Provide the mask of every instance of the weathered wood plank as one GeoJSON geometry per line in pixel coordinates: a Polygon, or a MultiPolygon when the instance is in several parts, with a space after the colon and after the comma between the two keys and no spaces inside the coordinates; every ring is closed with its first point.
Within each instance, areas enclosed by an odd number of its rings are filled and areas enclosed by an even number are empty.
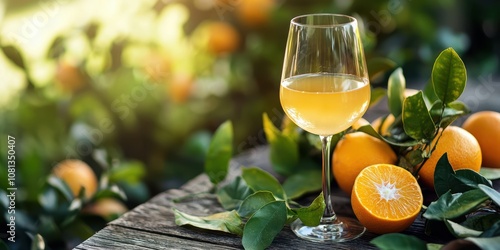
{"type": "Polygon", "coordinates": [[[94,250],[103,249],[140,249],[138,250],[147,249],[201,249],[205,250],[208,249],[240,249],[238,248],[228,247],[216,244],[200,241],[186,240],[185,238],[177,237],[173,237],[166,235],[137,230],[118,226],[111,225],[97,233],[91,238],[79,245],[74,249],[90,249],[94,250]]]}
{"type": "MultiPolygon", "coordinates": [[[[146,232],[152,232],[168,236],[182,238],[187,241],[211,242],[215,244],[239,248],[241,245],[239,237],[229,234],[222,233],[214,231],[201,230],[193,227],[180,227],[175,224],[174,215],[172,211],[172,207],[168,207],[151,203],[147,203],[133,210],[133,213],[127,213],[127,218],[116,220],[110,224],[114,226],[119,226],[146,232]]],[[[193,211],[201,205],[196,205],[183,211],[193,211]]],[[[201,215],[200,211],[197,213],[201,215]]]]}

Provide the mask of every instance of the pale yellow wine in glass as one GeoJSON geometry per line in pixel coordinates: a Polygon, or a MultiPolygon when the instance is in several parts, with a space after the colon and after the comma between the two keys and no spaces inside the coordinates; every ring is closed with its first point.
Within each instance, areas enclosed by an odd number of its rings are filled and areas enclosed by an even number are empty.
{"type": "Polygon", "coordinates": [[[286,113],[298,126],[311,133],[321,135],[332,135],[344,130],[349,127],[362,116],[368,107],[370,95],[370,87],[366,80],[352,76],[321,73],[322,74],[307,74],[289,78],[284,80],[281,85],[280,96],[281,104],[286,113]]]}
{"type": "Polygon", "coordinates": [[[300,220],[296,220],[291,227],[295,234],[302,238],[314,241],[331,242],[340,242],[355,239],[362,235],[366,229],[354,218],[338,216],[333,209],[330,186],[331,182],[331,154],[330,145],[332,136],[345,130],[362,117],[368,107],[370,99],[370,88],[362,44],[360,38],[356,19],[345,15],[327,14],[312,14],[293,18],[291,22],[284,61],[280,90],[280,99],[282,107],[289,118],[301,128],[311,133],[319,135],[322,143],[322,152],[323,156],[322,167],[323,175],[322,182],[326,207],[320,225],[313,227],[304,225],[300,220]]]}

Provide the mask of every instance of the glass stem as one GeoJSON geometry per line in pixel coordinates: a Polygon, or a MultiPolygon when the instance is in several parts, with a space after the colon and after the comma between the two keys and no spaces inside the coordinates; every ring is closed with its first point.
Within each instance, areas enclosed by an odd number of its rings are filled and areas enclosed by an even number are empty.
{"type": "Polygon", "coordinates": [[[336,221],[336,215],[334,211],[331,196],[331,177],[332,179],[331,170],[331,145],[332,135],[327,136],[323,136],[319,135],[322,143],[322,189],[326,207],[325,208],[322,220],[322,222],[332,222],[336,221]]]}

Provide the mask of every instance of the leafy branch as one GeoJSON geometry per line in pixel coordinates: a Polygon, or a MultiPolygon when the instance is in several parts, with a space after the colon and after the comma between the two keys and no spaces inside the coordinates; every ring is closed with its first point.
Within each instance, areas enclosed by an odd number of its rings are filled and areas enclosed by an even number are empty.
{"type": "Polygon", "coordinates": [[[370,125],[362,126],[359,130],[381,139],[390,144],[400,152],[399,166],[404,167],[417,176],[419,171],[436,147],[443,130],[458,118],[470,112],[465,104],[457,100],[465,88],[467,78],[465,65],[459,56],[451,47],[441,52],[435,61],[431,75],[431,81],[425,88],[412,95],[405,97],[406,81],[400,68],[396,69],[389,77],[387,94],[390,113],[395,119],[389,127],[389,135],[383,135],[382,131],[377,131],[370,125]]]}

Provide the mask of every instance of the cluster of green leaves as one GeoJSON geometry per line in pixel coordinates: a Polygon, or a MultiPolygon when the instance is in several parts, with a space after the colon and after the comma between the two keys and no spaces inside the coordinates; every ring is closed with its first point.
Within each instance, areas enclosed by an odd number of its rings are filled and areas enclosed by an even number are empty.
{"type": "MultiPolygon", "coordinates": [[[[453,170],[452,166],[449,162],[446,153],[440,159],[437,164],[434,176],[435,184],[435,189],[438,199],[432,202],[425,210],[422,217],[426,218],[426,234],[442,234],[442,231],[447,229],[453,236],[459,239],[447,244],[457,244],[457,242],[469,241],[483,249],[497,249],[500,241],[500,193],[493,188],[492,182],[477,172],[467,169],[453,170]]],[[[381,235],[371,242],[382,249],[394,249],[393,247],[404,249],[411,247],[411,249],[438,249],[443,246],[439,244],[427,243],[415,237],[402,234],[381,235]]]]}
{"type": "Polygon", "coordinates": [[[395,117],[394,122],[388,128],[389,135],[384,135],[380,125],[379,132],[369,125],[362,126],[359,130],[383,140],[397,149],[400,156],[399,166],[406,168],[416,176],[424,161],[429,158],[438,141],[433,142],[434,138],[439,138],[443,130],[459,117],[470,112],[465,104],[457,100],[465,89],[467,77],[465,65],[453,48],[448,48],[441,52],[435,61],[432,71],[430,83],[422,90],[413,95],[405,97],[406,81],[400,68],[396,69],[389,77],[387,93],[390,115],[395,117]]]}
{"type": "MultiPolygon", "coordinates": [[[[17,195],[15,216],[16,228],[16,242],[12,244],[0,241],[0,249],[45,249],[45,246],[56,245],[67,239],[76,239],[83,240],[93,235],[96,227],[103,227],[106,222],[117,218],[119,214],[109,214],[102,217],[84,212],[85,208],[94,204],[101,199],[110,198],[125,202],[130,196],[142,195],[145,190],[141,182],[145,172],[143,164],[137,161],[123,162],[114,161],[111,165],[112,159],[108,159],[105,150],[96,151],[93,158],[106,170],[100,175],[98,190],[92,197],[86,198],[83,188],[76,197],[72,192],[67,183],[63,180],[51,174],[47,175],[46,179],[40,187],[28,197],[17,195]]],[[[2,218],[10,218],[7,213],[9,205],[5,191],[0,188],[0,206],[3,212],[2,218]]],[[[24,190],[28,185],[24,186],[19,186],[19,190],[24,190]]]]}
{"type": "MultiPolygon", "coordinates": [[[[381,131],[381,125],[378,132],[369,125],[362,126],[359,130],[381,139],[390,144],[397,150],[400,157],[398,165],[407,169],[417,176],[422,165],[431,155],[437,144],[442,131],[459,117],[470,112],[465,104],[457,100],[464,91],[467,79],[465,66],[459,56],[451,47],[441,52],[435,61],[431,76],[431,81],[424,89],[411,96],[405,97],[406,81],[401,69],[395,70],[389,77],[387,94],[390,114],[395,117],[394,122],[388,126],[388,135],[381,131]]],[[[494,249],[500,238],[500,216],[498,207],[500,194],[494,190],[491,182],[480,174],[468,169],[454,171],[445,154],[437,164],[435,174],[435,190],[439,198],[428,206],[423,215],[426,219],[426,233],[431,234],[446,228],[454,236],[472,242],[483,249],[494,249]]],[[[427,243],[413,236],[401,234],[387,234],[376,238],[371,242],[381,249],[439,249],[443,245],[431,243],[427,243]]],[[[457,244],[456,241],[449,244],[457,244]]]]}
{"type": "MultiPolygon", "coordinates": [[[[304,171],[302,176],[292,174],[281,184],[274,176],[258,167],[243,167],[240,174],[223,186],[222,181],[226,179],[232,152],[232,123],[228,121],[219,126],[212,139],[205,164],[205,172],[215,187],[210,191],[215,194],[218,201],[226,211],[206,216],[195,216],[185,213],[174,208],[175,220],[177,225],[189,225],[204,229],[221,231],[241,236],[244,249],[263,249],[269,246],[278,233],[282,230],[284,226],[298,219],[307,225],[318,225],[324,210],[325,205],[322,193],[308,206],[303,207],[292,200],[308,192],[320,190],[320,175],[314,170],[304,171]]],[[[287,129],[280,131],[271,123],[266,115],[264,121],[266,133],[273,140],[283,140],[283,147],[274,150],[289,150],[296,153],[292,138],[294,133],[287,129]]]]}

